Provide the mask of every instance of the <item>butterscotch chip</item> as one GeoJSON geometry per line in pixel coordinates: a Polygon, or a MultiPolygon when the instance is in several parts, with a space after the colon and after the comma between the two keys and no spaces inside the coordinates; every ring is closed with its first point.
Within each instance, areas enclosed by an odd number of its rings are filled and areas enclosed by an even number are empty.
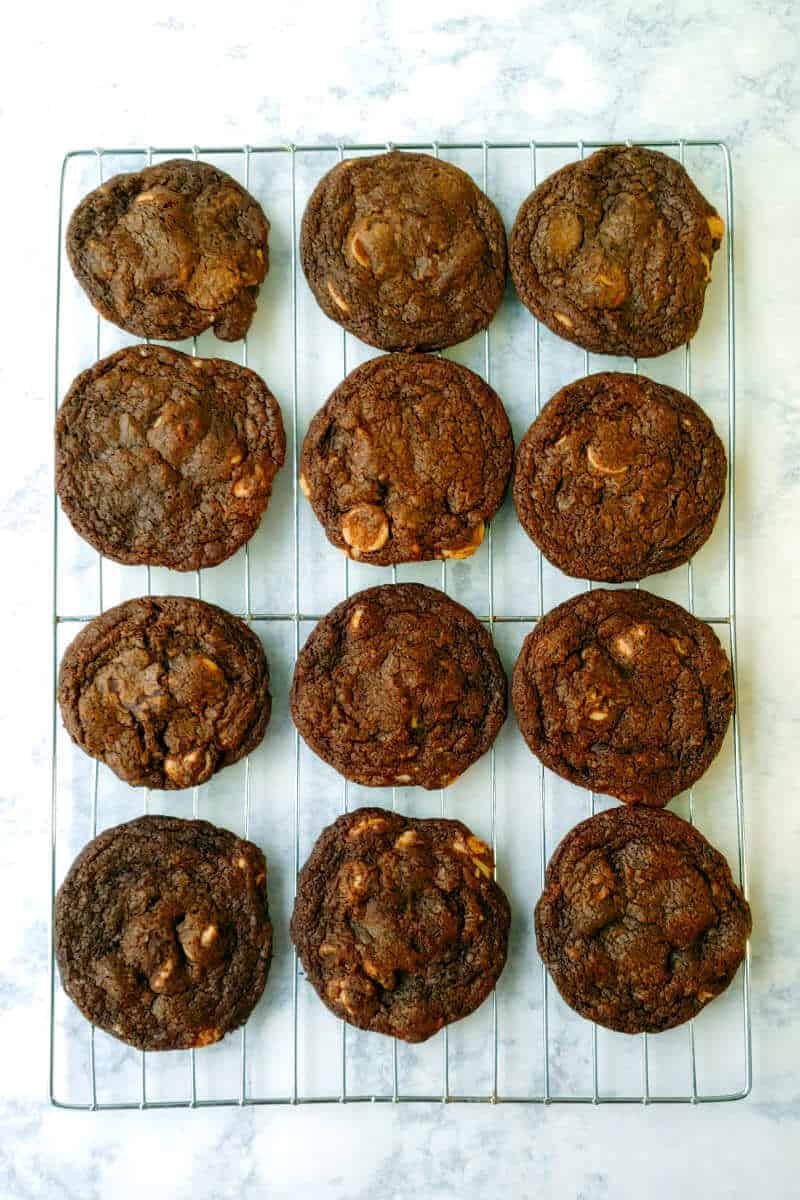
{"type": "Polygon", "coordinates": [[[322,311],[364,341],[386,350],[418,350],[442,348],[464,340],[489,324],[503,297],[506,265],[506,241],[502,221],[494,205],[465,172],[447,162],[425,154],[396,152],[347,160],[336,165],[318,182],[303,216],[300,248],[303,270],[322,311]]]}
{"type": "Polygon", "coordinates": [[[513,673],[512,701],[523,736],[530,748],[551,770],[581,786],[635,804],[662,806],[698,780],[718,754],[734,708],[732,670],[722,646],[711,628],[674,603],[640,590],[594,590],[565,602],[547,614],[525,640],[513,673]],[[676,653],[676,638],[685,652],[676,653]]]}
{"type": "Polygon", "coordinates": [[[667,155],[641,147],[610,146],[554,172],[529,195],[519,210],[510,240],[510,269],[520,298],[530,311],[559,335],[595,353],[647,357],[663,354],[693,337],[701,319],[712,258],[724,234],[724,225],[715,210],[703,197],[679,162],[667,155]]]}
{"type": "Polygon", "coordinates": [[[286,443],[280,408],[263,380],[252,371],[226,360],[191,358],[175,350],[155,345],[130,347],[101,360],[74,380],[59,410],[55,430],[55,475],[62,508],[79,534],[104,555],[121,563],[158,565],[184,571],[214,566],[230,556],[256,532],[271,495],[273,480],[284,460],[286,443]]]}
{"type": "Polygon", "coordinates": [[[382,565],[439,558],[465,558],[476,552],[484,537],[485,525],[501,504],[512,468],[513,444],[508,419],[499,396],[477,375],[452,361],[424,355],[394,354],[376,358],[352,371],[311,422],[302,450],[301,476],[315,512],[332,544],[362,561],[382,565]]]}
{"type": "Polygon", "coordinates": [[[267,239],[269,224],[259,204],[231,176],[207,163],[176,159],[135,172],[117,175],[85,197],[70,219],[66,241],[70,263],[79,282],[100,314],[134,335],[179,341],[213,327],[217,337],[233,341],[245,335],[254,314],[258,289],[268,270],[267,239]]]}
{"type": "Polygon", "coordinates": [[[505,964],[511,909],[484,862],[454,850],[454,841],[486,847],[460,822],[441,819],[416,820],[373,807],[345,815],[323,831],[300,875],[290,931],[307,976],[326,1006],[352,1025],[416,1043],[427,1039],[445,1025],[470,1014],[489,995],[505,964]],[[356,893],[349,885],[354,866],[364,875],[364,886],[356,893]]]}
{"type": "Polygon", "coordinates": [[[54,934],[56,954],[63,988],[90,1022],[142,1050],[167,1050],[210,1045],[245,1021],[263,993],[272,953],[272,930],[264,892],[252,887],[249,874],[237,869],[235,859],[244,855],[255,871],[265,871],[264,855],[256,846],[206,822],[166,817],[146,816],[108,830],[87,845],[71,867],[56,897],[54,934]]]}
{"type": "Polygon", "coordinates": [[[615,807],[580,823],[561,842],[547,866],[544,892],[537,905],[535,919],[538,950],[564,1001],[583,1016],[608,1028],[630,1034],[661,1032],[691,1019],[731,983],[743,959],[751,926],[751,912],[724,858],[692,825],[669,812],[615,807]]]}
{"type": "Polygon", "coordinates": [[[264,734],[271,711],[268,665],[259,639],[243,622],[217,607],[195,599],[175,597],[150,597],[128,601],[94,619],[80,632],[65,652],[59,672],[58,698],[65,726],[72,737],[87,753],[107,764],[119,777],[134,786],[173,789],[201,785],[218,770],[239,760],[257,746],[264,734]]]}
{"type": "Polygon", "coordinates": [[[512,497],[522,526],[548,559],[568,575],[603,582],[623,582],[670,570],[691,558],[711,535],[724,497],[727,469],[726,451],[709,418],[691,398],[676,390],[638,375],[606,371],[573,382],[552,397],[519,443],[512,497]]]}
{"type": "Polygon", "coordinates": [[[370,588],[337,605],[312,631],[297,659],[291,693],[291,713],[296,726],[312,750],[351,780],[369,786],[418,785],[432,790],[447,785],[490,748],[506,715],[506,679],[489,634],[471,613],[437,590],[413,583],[370,588]]]}

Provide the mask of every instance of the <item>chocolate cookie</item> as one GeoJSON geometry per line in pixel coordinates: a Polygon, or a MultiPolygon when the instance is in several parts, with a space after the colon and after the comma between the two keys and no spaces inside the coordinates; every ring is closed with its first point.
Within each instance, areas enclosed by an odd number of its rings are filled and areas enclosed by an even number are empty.
{"type": "Polygon", "coordinates": [[[105,556],[126,564],[153,564],[183,571],[212,566],[229,557],[255,533],[270,496],[274,477],[285,458],[285,437],[279,406],[262,380],[252,371],[225,360],[192,358],[174,350],[155,345],[125,348],[76,377],[60,409],[56,423],[55,484],[64,510],[77,531],[105,556]]]}
{"type": "Polygon", "coordinates": [[[358,593],[335,607],[314,629],[297,658],[291,694],[291,710],[295,725],[312,750],[347,778],[367,786],[418,785],[431,790],[447,786],[489,749],[504,721],[507,708],[505,675],[488,632],[469,611],[437,590],[418,584],[378,586],[358,593]]]}
{"type": "Polygon", "coordinates": [[[163,789],[180,789],[204,783],[218,770],[241,759],[260,743],[269,720],[271,703],[267,662],[259,639],[243,622],[220,608],[195,599],[175,597],[148,597],[127,601],[91,621],[72,642],[61,661],[57,695],[64,723],[74,741],[131,785],[163,789]]]}
{"type": "Polygon", "coordinates": [[[611,372],[592,375],[566,386],[547,403],[518,446],[513,498],[521,524],[548,559],[568,575],[600,581],[621,582],[668,570],[690,559],[711,534],[724,494],[727,462],[724,448],[706,414],[692,399],[676,390],[640,376],[611,372]]]}
{"type": "Polygon", "coordinates": [[[643,147],[609,146],[554,173],[531,193],[520,208],[510,239],[510,269],[521,300],[539,320],[562,337],[596,353],[647,357],[660,355],[690,340],[700,323],[713,257],[724,235],[724,223],[675,159],[643,147]]]}
{"type": "Polygon", "coordinates": [[[598,589],[575,597],[547,613],[524,642],[513,673],[512,700],[521,731],[530,749],[553,771],[580,786],[633,803],[660,807],[701,777],[720,749],[735,704],[731,666],[714,631],[676,604],[643,591],[598,589]]]}
{"type": "Polygon", "coordinates": [[[175,159],[143,170],[115,176],[86,196],[73,214],[68,227],[66,246],[72,269],[91,302],[104,317],[137,336],[176,340],[196,335],[212,326],[217,337],[228,341],[243,337],[252,321],[259,286],[268,271],[268,222],[258,202],[226,173],[204,162],[175,159]]]}
{"type": "Polygon", "coordinates": [[[313,419],[303,445],[300,484],[331,542],[357,560],[382,565],[418,560],[470,557],[482,543],[486,522],[494,515],[503,498],[512,466],[513,444],[508,419],[499,397],[478,375],[453,362],[433,356],[394,354],[376,358],[352,371],[313,419]]]}
{"type": "Polygon", "coordinates": [[[508,900],[494,880],[492,850],[459,821],[440,819],[413,819],[378,808],[363,808],[343,816],[321,833],[300,875],[290,931],[307,976],[324,1003],[340,1018],[359,1028],[394,1036],[409,1042],[425,1041],[442,1027],[473,1012],[491,992],[505,964],[510,920],[508,900]]]}
{"type": "Polygon", "coordinates": [[[617,807],[584,820],[565,836],[547,866],[544,892],[536,907],[535,920],[538,950],[564,1001],[581,1015],[611,1029],[632,1034],[666,1030],[693,1018],[731,983],[744,956],[751,927],[751,912],[722,855],[689,823],[668,812],[617,807]]]}
{"type": "Polygon", "coordinates": [[[171,1050],[209,1045],[245,1022],[263,992],[271,958],[272,933],[267,904],[265,859],[258,847],[204,821],[158,816],[146,816],[107,830],[87,845],[73,864],[58,893],[55,906],[54,942],[63,988],[86,1018],[105,1031],[142,1050],[171,1050]]]}
{"type": "Polygon", "coordinates": [[[467,174],[452,164],[425,154],[392,152],[376,156],[341,161],[320,180],[309,201],[303,217],[300,250],[307,282],[324,312],[363,341],[386,350],[432,350],[461,342],[489,325],[503,297],[506,267],[506,235],[498,210],[467,174]]]}

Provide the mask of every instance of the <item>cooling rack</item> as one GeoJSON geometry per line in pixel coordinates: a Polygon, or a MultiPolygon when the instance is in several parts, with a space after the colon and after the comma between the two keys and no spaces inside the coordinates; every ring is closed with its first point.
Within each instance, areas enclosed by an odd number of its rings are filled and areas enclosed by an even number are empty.
{"type": "MultiPolygon", "coordinates": [[[[110,605],[143,593],[191,594],[219,603],[251,623],[267,649],[273,675],[274,713],[264,744],[244,762],[228,769],[201,788],[181,793],[136,792],[70,744],[53,703],[51,898],[76,852],[101,829],[149,811],[204,817],[252,838],[268,853],[276,952],[265,995],[244,1029],[201,1052],[138,1053],[88,1025],[61,992],[52,951],[49,1095],[57,1107],[88,1110],[348,1102],[699,1103],[741,1099],[752,1087],[749,958],[729,990],[690,1024],[657,1036],[630,1038],[584,1022],[562,1003],[536,954],[531,917],[550,852],[576,821],[613,803],[555,778],[528,753],[511,716],[490,754],[438,797],[417,789],[370,790],[346,783],[305,748],[288,719],[288,688],[294,658],[314,622],[346,593],[387,579],[418,580],[444,589],[481,616],[509,671],[525,635],[542,613],[585,586],[552,569],[522,533],[506,500],[478,554],[467,563],[415,564],[384,571],[349,562],[329,546],[297,490],[298,449],[310,417],[349,369],[376,353],[328,321],[316,306],[297,267],[299,220],[311,189],[324,171],[345,156],[384,151],[387,144],[78,149],[63,160],[59,191],[55,373],[56,407],[73,376],[100,357],[135,341],[97,316],[69,273],[63,246],[65,219],[83,195],[120,170],[133,170],[175,156],[203,158],[233,174],[261,201],[270,219],[271,268],[248,339],[230,346],[205,333],[181,347],[191,353],[236,359],[262,373],[281,402],[291,450],[261,528],[251,543],[220,568],[186,575],[160,569],[120,567],[101,558],[74,534],[55,501],[53,547],[53,679],[64,648],[85,622],[110,605]],[[508,966],[493,996],[476,1013],[416,1048],[364,1033],[337,1021],[316,998],[289,943],[288,924],[298,870],[323,825],[348,808],[377,801],[413,815],[456,815],[492,842],[499,881],[510,895],[514,917],[508,966]]],[[[688,567],[647,581],[647,588],[682,603],[713,626],[728,649],[736,677],[735,486],[735,340],[732,166],[726,144],[710,138],[647,142],[679,159],[727,220],[700,332],[692,345],[646,363],[646,374],[693,394],[709,412],[728,447],[728,497],[712,539],[688,567]]],[[[478,371],[500,392],[518,440],[549,395],[572,378],[600,369],[640,370],[638,362],[590,355],[555,337],[525,312],[510,290],[491,329],[446,353],[478,371]]],[[[462,165],[499,205],[508,229],[524,196],[551,171],[606,142],[437,142],[397,145],[398,149],[425,151],[462,165]]],[[[671,807],[697,824],[726,855],[747,888],[739,719],[736,713],[722,752],[709,773],[671,807]]]]}

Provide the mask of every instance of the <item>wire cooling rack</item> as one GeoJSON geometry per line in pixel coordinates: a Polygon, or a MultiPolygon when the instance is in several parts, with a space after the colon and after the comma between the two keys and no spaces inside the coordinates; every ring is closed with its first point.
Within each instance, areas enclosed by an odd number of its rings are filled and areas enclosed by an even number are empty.
{"type": "MultiPolygon", "coordinates": [[[[72,151],[63,161],[59,192],[55,394],[57,406],[76,372],[134,340],[96,316],[65,265],[64,219],[84,194],[120,170],[133,170],[175,156],[203,158],[234,174],[261,201],[271,220],[271,268],[248,339],[231,347],[205,334],[182,347],[193,354],[234,357],[262,372],[282,404],[290,442],[289,468],[281,473],[261,529],[249,546],[220,568],[187,576],[160,569],[120,567],[95,555],[54,507],[53,680],[63,649],[83,624],[110,604],[147,592],[193,594],[222,604],[252,624],[267,648],[273,674],[274,714],[265,742],[250,758],[189,793],[136,792],[70,744],[53,705],[52,843],[50,864],[52,896],[74,856],[97,831],[145,811],[209,818],[257,841],[268,853],[276,954],[264,997],[244,1029],[199,1053],[140,1054],[89,1026],[62,993],[51,953],[50,1098],[60,1108],[91,1109],[341,1102],[696,1103],[742,1099],[751,1089],[749,959],[730,989],[694,1022],[656,1037],[631,1038],[598,1028],[571,1013],[554,990],[535,951],[532,915],[550,852],[576,821],[614,802],[558,780],[529,755],[511,717],[491,752],[438,798],[417,788],[377,792],[346,783],[305,748],[288,719],[288,686],[295,657],[314,620],[354,589],[399,577],[438,585],[481,615],[510,671],[524,635],[543,612],[584,586],[552,569],[522,533],[506,501],[478,554],[467,563],[415,564],[384,571],[351,563],[330,547],[297,491],[298,450],[309,418],[348,370],[375,353],[328,321],[313,302],[297,265],[298,226],[304,203],[321,174],[344,156],[384,151],[390,144],[371,145],[191,147],[72,151]],[[350,1029],[324,1009],[304,977],[287,935],[297,872],[321,828],[342,811],[371,801],[417,815],[456,815],[492,841],[499,880],[511,897],[514,918],[508,966],[493,996],[480,1010],[416,1048],[350,1029]]],[[[736,675],[736,605],[734,514],[735,344],[732,169],[728,149],[720,140],[683,140],[648,142],[679,159],[726,218],[726,236],[706,302],[706,315],[694,345],[647,363],[647,374],[696,395],[728,444],[728,498],[712,539],[689,567],[646,581],[649,589],[683,603],[711,623],[727,646],[736,675]]],[[[517,441],[549,395],[567,381],[597,369],[639,370],[638,362],[591,356],[560,340],[531,318],[510,291],[491,329],[447,354],[479,371],[502,394],[517,441]]],[[[509,228],[524,196],[552,170],[605,142],[487,142],[403,145],[457,162],[495,199],[509,228]]],[[[720,758],[692,792],[672,804],[726,852],[746,887],[739,721],[736,713],[720,758]]]]}

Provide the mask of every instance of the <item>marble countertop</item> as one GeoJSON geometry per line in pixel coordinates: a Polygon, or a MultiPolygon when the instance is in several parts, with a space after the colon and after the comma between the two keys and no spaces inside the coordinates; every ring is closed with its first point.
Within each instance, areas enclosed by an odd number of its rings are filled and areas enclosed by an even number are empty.
{"type": "Polygon", "coordinates": [[[328,6],[301,0],[274,15],[237,0],[223,6],[143,1],[123,19],[105,5],[17,7],[0,46],[0,136],[6,164],[0,198],[4,237],[0,387],[7,418],[0,444],[0,538],[5,616],[0,633],[0,734],[5,754],[0,799],[0,1062],[0,1196],[18,1198],[188,1196],[346,1197],[553,1196],[600,1200],[672,1196],[680,1185],[692,1195],[712,1197],[795,1196],[800,1162],[799,907],[794,899],[800,847],[800,808],[795,799],[800,753],[796,681],[800,664],[800,403],[800,350],[795,321],[800,235],[796,212],[800,180],[800,9],[786,2],[586,0],[570,10],[549,0],[456,0],[343,0],[328,6]],[[49,729],[52,344],[57,176],[63,151],[80,146],[344,140],[480,139],[490,132],[495,139],[723,137],[732,149],[735,173],[738,330],[738,527],[740,708],[755,932],[752,945],[754,1087],[749,1099],[732,1104],[697,1107],[331,1106],[317,1108],[76,1114],[54,1110],[47,1101],[49,729]]]}

